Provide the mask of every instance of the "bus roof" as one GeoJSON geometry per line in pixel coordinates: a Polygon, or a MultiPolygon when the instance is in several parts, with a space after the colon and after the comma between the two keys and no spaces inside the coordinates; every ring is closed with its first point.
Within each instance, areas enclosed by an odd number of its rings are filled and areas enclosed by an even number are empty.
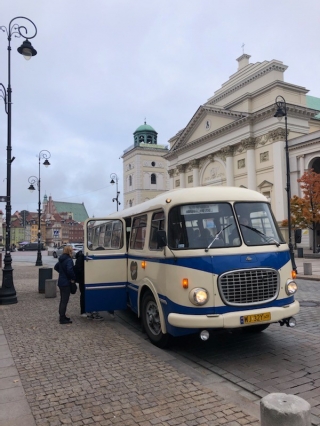
{"type": "Polygon", "coordinates": [[[108,218],[128,217],[134,215],[147,211],[160,209],[166,206],[171,207],[172,205],[200,203],[205,202],[216,202],[239,201],[255,201],[268,202],[267,198],[260,193],[256,191],[240,187],[216,186],[208,186],[204,187],[180,188],[168,191],[161,194],[150,200],[148,200],[137,205],[109,215],[108,218]],[[169,203],[166,201],[170,199],[169,203]]]}

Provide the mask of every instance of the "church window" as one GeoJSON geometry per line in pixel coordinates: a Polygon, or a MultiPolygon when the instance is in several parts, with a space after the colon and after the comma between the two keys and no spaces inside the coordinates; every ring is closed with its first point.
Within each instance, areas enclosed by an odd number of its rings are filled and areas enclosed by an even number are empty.
{"type": "Polygon", "coordinates": [[[156,174],[152,173],[151,176],[151,184],[156,184],[156,174]]]}
{"type": "Polygon", "coordinates": [[[129,186],[132,186],[132,177],[133,176],[129,175],[129,186]]]}

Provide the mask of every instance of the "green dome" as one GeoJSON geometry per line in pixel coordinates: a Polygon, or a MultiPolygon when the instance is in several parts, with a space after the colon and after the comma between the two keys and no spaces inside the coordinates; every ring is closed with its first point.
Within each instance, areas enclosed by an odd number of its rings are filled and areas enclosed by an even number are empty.
{"type": "Polygon", "coordinates": [[[138,127],[134,133],[139,132],[151,131],[156,132],[154,128],[151,126],[145,123],[144,124],[138,127]]]}

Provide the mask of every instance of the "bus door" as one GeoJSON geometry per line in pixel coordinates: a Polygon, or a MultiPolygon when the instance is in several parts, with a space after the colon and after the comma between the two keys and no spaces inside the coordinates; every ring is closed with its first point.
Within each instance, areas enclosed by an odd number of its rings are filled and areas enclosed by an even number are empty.
{"type": "Polygon", "coordinates": [[[84,266],[85,286],[85,308],[87,312],[98,311],[109,311],[126,309],[127,303],[127,263],[126,240],[126,229],[124,220],[120,219],[88,219],[85,224],[84,252],[85,256],[84,266]]]}

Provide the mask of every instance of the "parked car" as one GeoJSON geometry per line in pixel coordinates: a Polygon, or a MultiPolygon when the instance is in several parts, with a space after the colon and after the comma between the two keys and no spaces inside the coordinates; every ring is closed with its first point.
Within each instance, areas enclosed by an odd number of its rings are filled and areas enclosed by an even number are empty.
{"type": "MultiPolygon", "coordinates": [[[[37,251],[38,249],[38,244],[37,242],[35,243],[30,243],[22,245],[18,248],[18,251],[37,251]]],[[[40,243],[40,250],[44,250],[44,243],[40,243]]]]}
{"type": "Polygon", "coordinates": [[[73,258],[75,258],[78,251],[83,251],[83,244],[69,243],[71,244],[64,244],[61,246],[57,248],[55,248],[52,254],[54,258],[58,258],[63,252],[63,250],[66,245],[72,246],[73,250],[73,258]]]}

